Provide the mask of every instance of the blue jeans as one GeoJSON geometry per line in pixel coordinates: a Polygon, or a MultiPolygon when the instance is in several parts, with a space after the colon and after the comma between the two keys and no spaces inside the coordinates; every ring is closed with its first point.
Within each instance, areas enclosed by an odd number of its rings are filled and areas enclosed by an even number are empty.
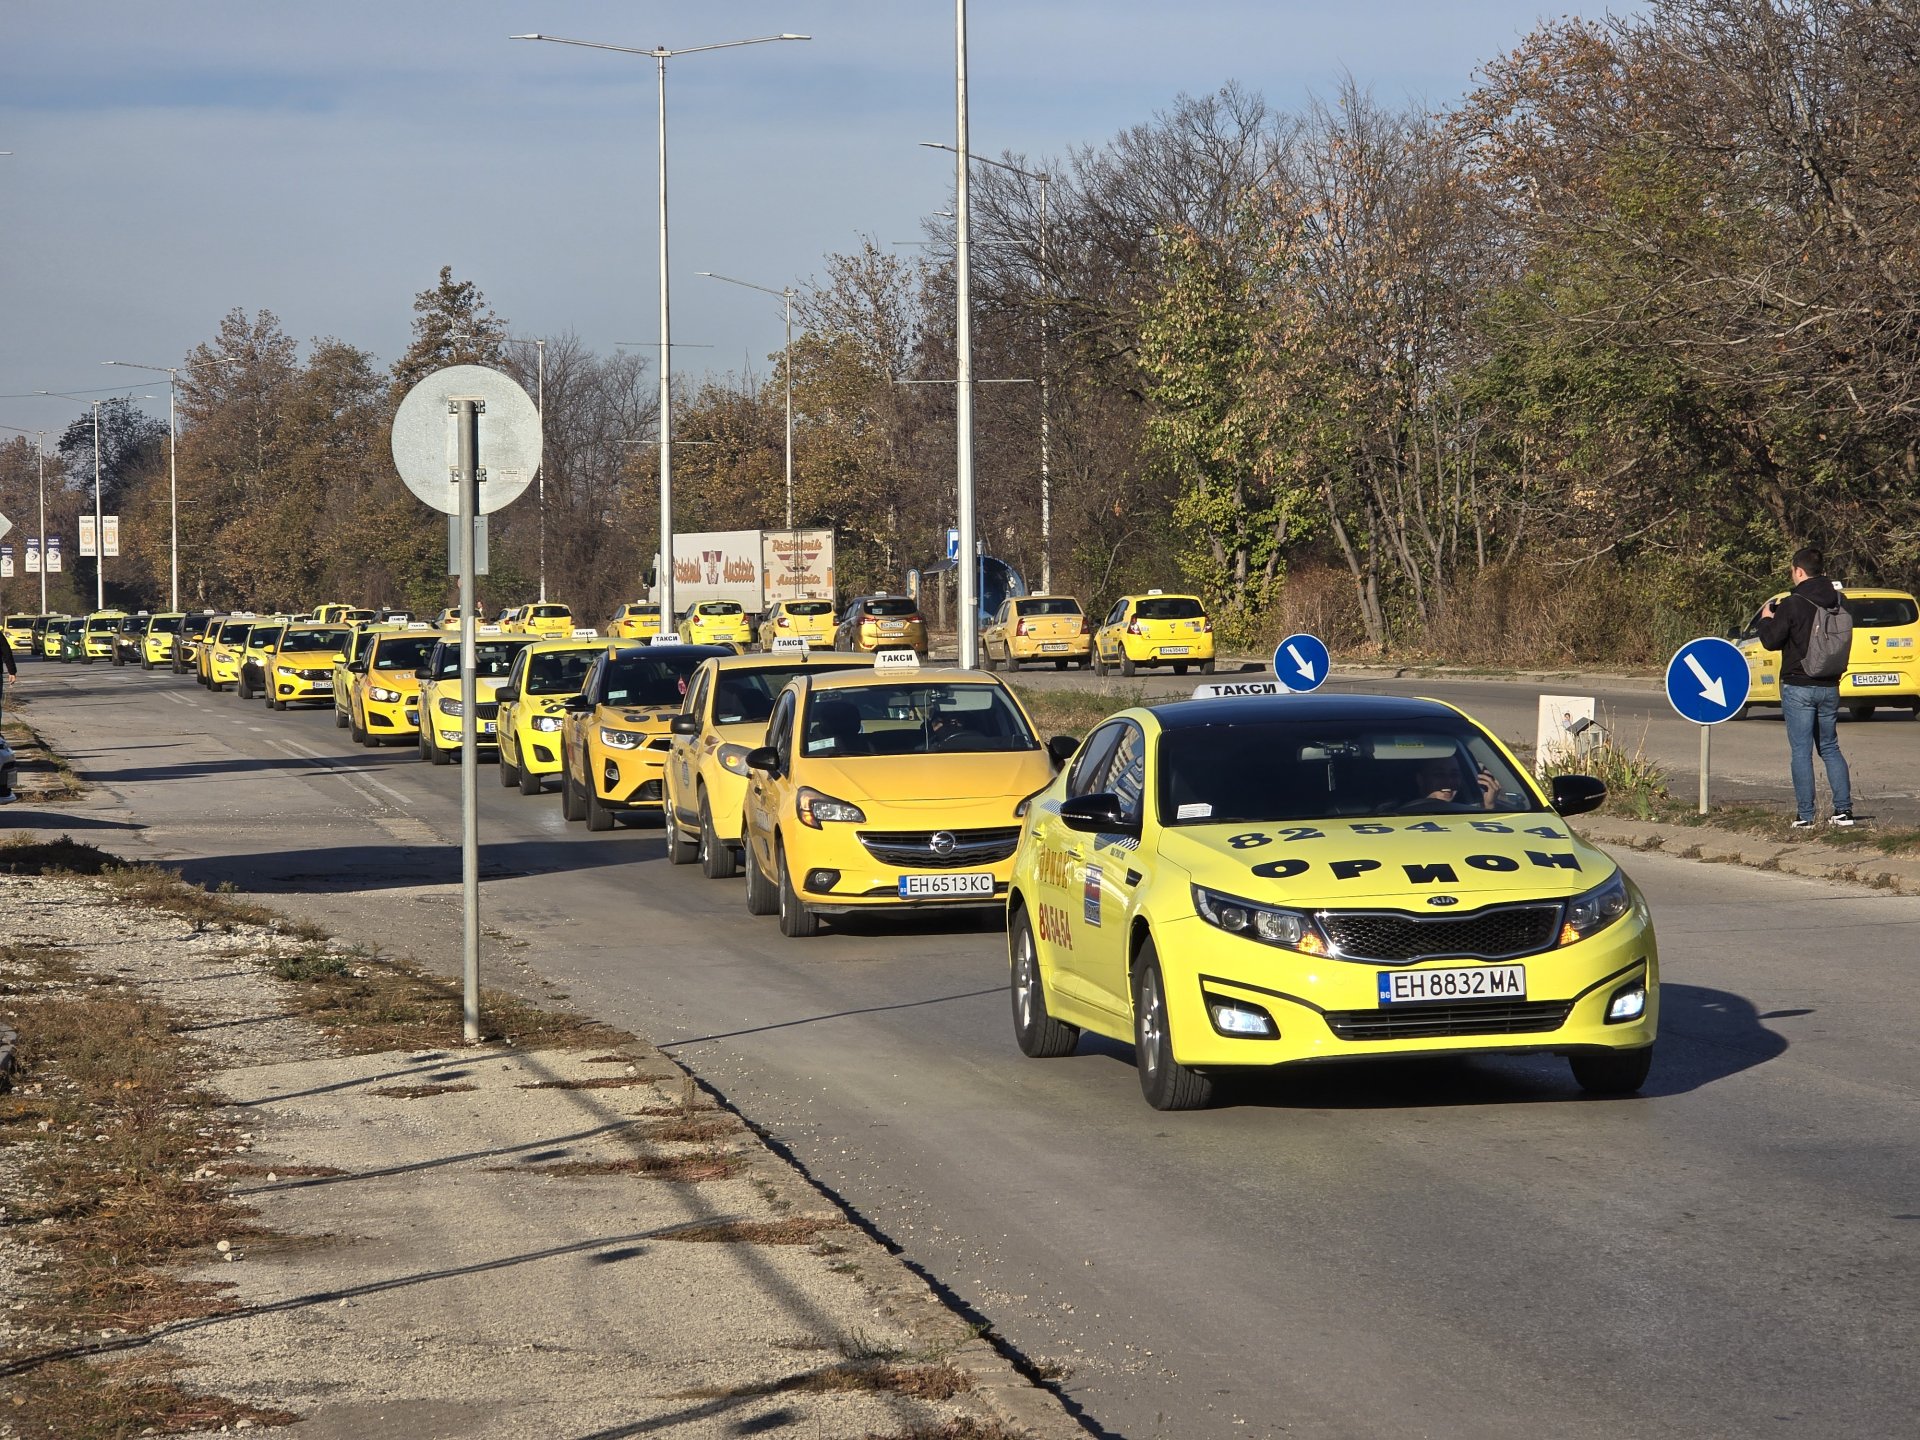
{"type": "Polygon", "coordinates": [[[1790,746],[1791,770],[1798,819],[1814,819],[1815,797],[1812,756],[1816,747],[1823,761],[1836,813],[1851,812],[1850,771],[1837,742],[1838,687],[1782,685],[1781,704],[1790,746]]]}

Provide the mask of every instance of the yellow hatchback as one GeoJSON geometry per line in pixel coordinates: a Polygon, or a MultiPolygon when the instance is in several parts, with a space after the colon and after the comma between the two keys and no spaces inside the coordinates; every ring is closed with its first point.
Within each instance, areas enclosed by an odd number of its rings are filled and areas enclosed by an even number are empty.
{"type": "Polygon", "coordinates": [[[775,600],[764,615],[758,628],[758,638],[761,649],[772,652],[778,640],[800,639],[812,648],[833,649],[836,624],[834,605],[829,599],[775,600]]]}
{"type": "Polygon", "coordinates": [[[284,712],[290,704],[333,703],[337,665],[342,663],[353,632],[343,624],[289,624],[268,656],[262,695],[270,709],[284,712]]]}
{"type": "Polygon", "coordinates": [[[661,632],[659,605],[649,602],[630,602],[618,606],[608,626],[607,633],[611,640],[649,640],[661,632]]]}
{"type": "Polygon", "coordinates": [[[204,685],[216,692],[236,683],[240,674],[241,658],[251,631],[258,617],[248,616],[237,618],[231,617],[222,623],[205,650],[206,660],[204,685]]]}
{"type": "Polygon", "coordinates": [[[381,634],[398,632],[402,626],[367,625],[354,628],[348,643],[334,664],[332,692],[335,724],[337,728],[349,728],[351,723],[351,705],[356,663],[364,660],[374,641],[381,634]]]}
{"type": "Polygon", "coordinates": [[[272,654],[290,623],[285,617],[274,617],[254,623],[239,653],[235,687],[236,698],[245,701],[267,692],[267,671],[272,654]]]}
{"type": "Polygon", "coordinates": [[[419,724],[419,679],[417,673],[444,635],[431,628],[378,632],[363,654],[348,664],[353,677],[349,693],[349,728],[356,743],[371,746],[417,739],[419,724]]]}
{"type": "Polygon", "coordinates": [[[122,621],[127,618],[126,612],[119,610],[105,610],[90,613],[86,618],[83,643],[85,660],[110,659],[114,652],[114,641],[122,621]]]}
{"type": "Polygon", "coordinates": [[[1185,674],[1191,665],[1206,674],[1215,670],[1215,643],[1210,619],[1197,596],[1168,594],[1155,590],[1142,595],[1124,596],[1118,600],[1094,635],[1092,663],[1096,672],[1103,676],[1113,669],[1130,678],[1141,667],[1171,666],[1175,674],[1185,674]]]}
{"type": "Polygon", "coordinates": [[[593,662],[610,649],[606,642],[590,636],[583,638],[535,641],[525,646],[516,657],[498,697],[496,731],[499,754],[498,772],[502,786],[517,786],[523,795],[540,795],[548,776],[558,775],[561,769],[561,740],[566,702],[581,692],[593,662]]]}
{"type": "Polygon", "coordinates": [[[1012,672],[1025,663],[1048,664],[1063,671],[1070,663],[1084,668],[1091,664],[1092,642],[1091,627],[1078,601],[1072,597],[1040,595],[1006,599],[979,636],[984,663],[989,670],[1001,665],[1012,672]]]}
{"type": "Polygon", "coordinates": [[[569,606],[555,603],[536,603],[531,605],[520,607],[514,623],[516,633],[545,638],[560,638],[570,636],[575,628],[575,622],[569,606]]]}
{"type": "Polygon", "coordinates": [[[778,913],[782,934],[800,938],[816,934],[822,916],[879,908],[994,907],[1006,893],[1021,822],[1031,799],[1053,777],[1054,759],[1014,694],[996,677],[973,671],[884,663],[871,670],[798,676],[780,696],[767,727],[766,744],[749,753],[744,829],[747,909],[754,914],[778,913]]]}
{"type": "Polygon", "coordinates": [[[721,644],[734,646],[743,651],[751,644],[752,633],[747,616],[739,603],[732,601],[708,601],[695,604],[682,618],[677,628],[680,639],[685,643],[706,645],[721,644]]]}
{"type": "MultiPolygon", "coordinates": [[[[1854,628],[1848,668],[1840,680],[1839,699],[1854,720],[1867,720],[1878,707],[1899,708],[1911,718],[1920,718],[1920,605],[1913,594],[1899,590],[1847,587],[1842,590],[1842,603],[1852,618],[1854,628]]],[[[1758,612],[1733,638],[1749,664],[1750,699],[1735,718],[1745,718],[1755,706],[1779,706],[1782,652],[1764,649],[1757,638],[1758,612]]],[[[1783,590],[1768,601],[1777,606],[1789,594],[1783,590]]]]}
{"type": "MultiPolygon", "coordinates": [[[[419,701],[420,714],[419,745],[421,759],[443,766],[460,758],[464,723],[459,639],[441,639],[422,667],[419,701]]],[[[533,642],[529,636],[500,634],[496,627],[479,627],[475,638],[476,748],[487,749],[497,745],[498,696],[519,652],[533,642]]]]}
{"type": "Polygon", "coordinates": [[[620,817],[661,814],[670,722],[683,706],[694,672],[702,661],[727,653],[717,648],[657,643],[646,646],[621,646],[610,649],[595,662],[581,693],[563,706],[561,790],[562,813],[568,821],[586,820],[589,830],[609,831],[620,817]]]}

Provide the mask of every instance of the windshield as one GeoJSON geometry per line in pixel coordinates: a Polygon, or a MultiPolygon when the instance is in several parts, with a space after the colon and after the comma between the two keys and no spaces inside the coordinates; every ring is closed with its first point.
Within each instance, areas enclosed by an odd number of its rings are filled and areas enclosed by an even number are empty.
{"type": "Polygon", "coordinates": [[[1920,619],[1920,608],[1913,600],[1902,597],[1870,598],[1845,598],[1843,604],[1859,628],[1885,628],[1911,625],[1920,619]]]}
{"type": "Polygon", "coordinates": [[[1200,619],[1204,617],[1204,611],[1199,601],[1190,597],[1154,597],[1137,601],[1135,608],[1135,618],[1146,620],[1200,619]]]}
{"type": "Polygon", "coordinates": [[[430,634],[408,634],[401,636],[383,636],[373,652],[372,669],[379,671],[415,671],[424,664],[431,650],[438,642],[438,637],[430,634]]]}
{"type": "Polygon", "coordinates": [[[883,684],[822,692],[809,703],[804,741],[805,753],[848,756],[1031,750],[1038,744],[1019,711],[997,684],[883,684]]]}
{"type": "Polygon", "coordinates": [[[796,676],[812,671],[818,674],[823,667],[796,664],[792,666],[766,666],[745,670],[716,672],[712,716],[713,724],[763,723],[770,719],[774,703],[781,692],[796,676]]]}
{"type": "Polygon", "coordinates": [[[696,613],[707,616],[737,616],[744,612],[738,602],[706,602],[696,607],[696,613]]]}
{"type": "Polygon", "coordinates": [[[220,633],[219,642],[222,646],[236,647],[244,645],[248,638],[250,626],[245,624],[236,626],[230,625],[223,628],[220,633]]]}
{"type": "MultiPolygon", "coordinates": [[[[527,640],[489,640],[475,642],[475,673],[478,678],[503,678],[510,670],[514,657],[531,641],[527,640]]],[[[460,673],[460,650],[458,644],[447,644],[439,649],[434,678],[441,679],[457,677],[460,673]]]]}
{"type": "Polygon", "coordinates": [[[308,651],[342,651],[350,639],[351,632],[344,629],[319,629],[296,628],[288,630],[279,646],[283,652],[308,651]]]}
{"type": "Polygon", "coordinates": [[[1437,717],[1383,722],[1362,720],[1302,721],[1184,727],[1164,731],[1159,746],[1159,803],[1162,824],[1260,823],[1345,817],[1533,812],[1544,809],[1485,734],[1461,717],[1437,717]]]}
{"type": "Polygon", "coordinates": [[[832,601],[793,601],[784,603],[784,612],[793,616],[818,616],[832,614],[832,601]]]}
{"type": "Polygon", "coordinates": [[[104,632],[114,630],[120,623],[120,617],[91,617],[86,621],[87,629],[91,632],[104,632]]]}
{"type": "Polygon", "coordinates": [[[658,655],[645,652],[618,655],[609,659],[603,673],[599,703],[632,706],[679,706],[683,701],[690,676],[710,651],[692,654],[658,655]]]}
{"type": "Polygon", "coordinates": [[[917,615],[917,603],[909,598],[881,598],[867,601],[865,608],[869,615],[884,617],[904,617],[917,615]]]}
{"type": "Polygon", "coordinates": [[[574,695],[582,690],[586,674],[603,649],[592,648],[570,651],[538,653],[529,658],[527,675],[523,687],[524,693],[531,695],[574,695]]]}
{"type": "Polygon", "coordinates": [[[257,626],[252,629],[247,642],[248,648],[271,649],[287,628],[282,626],[257,626]]]}

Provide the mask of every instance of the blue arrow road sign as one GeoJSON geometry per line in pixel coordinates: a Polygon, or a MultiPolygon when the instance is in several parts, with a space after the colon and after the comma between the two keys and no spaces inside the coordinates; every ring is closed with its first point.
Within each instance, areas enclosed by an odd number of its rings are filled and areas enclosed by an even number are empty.
{"type": "Polygon", "coordinates": [[[1670,660],[1666,673],[1666,691],[1670,704],[1682,718],[1703,725],[1717,724],[1733,718],[1747,702],[1750,680],[1746,659],[1734,644],[1716,637],[1703,637],[1685,643],[1670,660]]]}
{"type": "Polygon", "coordinates": [[[1326,680],[1330,666],[1330,656],[1327,648],[1319,639],[1309,634],[1302,633],[1289,636],[1278,644],[1273,659],[1273,667],[1278,680],[1291,691],[1305,693],[1317,689],[1326,680]]]}

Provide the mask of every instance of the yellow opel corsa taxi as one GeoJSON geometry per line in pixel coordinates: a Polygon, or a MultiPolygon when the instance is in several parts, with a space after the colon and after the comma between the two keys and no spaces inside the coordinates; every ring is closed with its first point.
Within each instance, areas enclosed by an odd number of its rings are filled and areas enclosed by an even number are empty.
{"type": "Polygon", "coordinates": [[[746,649],[753,639],[748,619],[741,605],[733,601],[707,601],[695,604],[679,622],[678,631],[681,641],[691,644],[724,644],[746,649]]]}
{"type": "Polygon", "coordinates": [[[515,627],[517,633],[546,638],[559,638],[569,636],[576,626],[569,606],[556,603],[536,603],[520,608],[515,627]]]}
{"type": "Polygon", "coordinates": [[[502,786],[517,786],[523,795],[540,795],[548,776],[559,774],[561,767],[561,740],[566,702],[581,693],[587,674],[596,659],[608,651],[608,643],[589,634],[566,640],[535,640],[519,652],[499,693],[496,730],[499,753],[498,773],[502,786]]]}
{"type": "Polygon", "coordinates": [[[362,655],[349,664],[354,678],[350,689],[349,726],[354,742],[371,746],[416,739],[419,726],[419,670],[444,634],[423,627],[376,634],[362,655]]]}
{"type": "MultiPolygon", "coordinates": [[[[1920,718],[1920,609],[1914,595],[1900,590],[1847,587],[1842,590],[1842,604],[1852,617],[1854,628],[1848,667],[1840,682],[1839,699],[1854,720],[1869,720],[1877,707],[1900,708],[1911,718],[1920,718]]],[[[1750,698],[1736,718],[1745,718],[1755,705],[1779,707],[1782,652],[1764,649],[1757,638],[1758,611],[1734,639],[1749,664],[1750,698]]],[[[1778,606],[1790,592],[1781,591],[1769,602],[1778,606]]]]}
{"type": "Polygon", "coordinates": [[[290,623],[285,617],[275,617],[269,620],[257,622],[252,626],[240,651],[235,687],[236,698],[245,701],[267,690],[267,670],[272,653],[290,623]]]}
{"type": "Polygon", "coordinates": [[[290,704],[333,703],[337,665],[342,663],[353,633],[347,626],[336,624],[289,624],[276,642],[267,658],[263,698],[270,709],[284,712],[290,704]]]}
{"type": "Polygon", "coordinates": [[[659,605],[649,602],[630,602],[618,606],[608,626],[607,634],[610,639],[623,640],[647,640],[661,633],[659,605]]]}
{"type": "MultiPolygon", "coordinates": [[[[422,667],[419,708],[422,719],[419,736],[420,758],[442,766],[460,758],[464,718],[460,669],[460,644],[457,638],[446,638],[436,646],[422,667]]],[[[500,634],[495,627],[478,627],[475,644],[476,746],[482,750],[495,747],[498,695],[519,652],[533,642],[529,636],[500,634]]]]}
{"type": "Polygon", "coordinates": [[[1574,836],[1563,817],[1597,807],[1606,787],[1586,776],[1560,776],[1543,792],[1499,741],[1462,713],[1437,702],[1374,696],[1305,695],[1191,701],[1124,711],[1099,725],[1027,815],[1007,909],[1015,1040],[1034,1058],[1070,1053],[1081,1030],[1133,1042],[1145,1099],[1158,1109],[1189,1109],[1211,1101],[1217,1073],[1305,1062],[1480,1053],[1549,1053],[1568,1057],[1576,1083],[1595,1093],[1631,1093],[1647,1077],[1658,1021],[1658,951],[1646,901],[1612,859],[1574,836]]]}
{"type": "Polygon", "coordinates": [[[1192,665],[1204,674],[1215,671],[1215,644],[1210,620],[1199,597],[1150,591],[1143,595],[1123,596],[1115,604],[1093,637],[1093,669],[1103,676],[1113,669],[1131,678],[1139,667],[1171,666],[1175,674],[1184,674],[1192,665]]]}
{"type": "Polygon", "coordinates": [[[983,663],[990,669],[1002,664],[1011,672],[1024,663],[1051,664],[1058,670],[1072,664],[1085,668],[1091,664],[1092,630],[1078,601],[1070,596],[1043,595],[1008,598],[980,634],[983,663]]]}
{"type": "Polygon", "coordinates": [[[816,934],[821,916],[879,907],[994,906],[1006,892],[1021,821],[1031,797],[1052,779],[1054,761],[1013,693],[992,675],[954,669],[921,670],[912,656],[887,656],[871,670],[799,676],[781,694],[768,724],[765,745],[750,752],[743,827],[748,911],[778,914],[783,935],[802,937],[816,934]]]}
{"type": "Polygon", "coordinates": [[[779,639],[799,639],[816,648],[829,649],[833,647],[836,622],[833,602],[821,599],[778,600],[771,604],[758,627],[758,640],[762,650],[771,651],[779,639]]]}
{"type": "Polygon", "coordinates": [[[853,668],[871,674],[870,660],[826,651],[811,653],[803,641],[785,640],[774,653],[733,656],[704,662],[696,674],[683,711],[669,722],[672,739],[664,775],[668,862],[683,865],[699,858],[707,878],[728,878],[736,872],[748,775],[745,756],[764,742],[767,722],[783,689],[800,674],[817,675],[853,668]]]}
{"type": "Polygon", "coordinates": [[[656,643],[611,648],[593,664],[580,695],[565,703],[562,742],[561,798],[563,815],[568,821],[585,820],[590,830],[610,830],[620,816],[659,814],[663,805],[663,778],[671,718],[682,708],[694,672],[702,661],[730,652],[711,647],[656,643]]]}
{"type": "Polygon", "coordinates": [[[356,674],[355,665],[364,658],[376,637],[382,634],[399,632],[403,626],[366,625],[354,628],[346,646],[334,664],[332,693],[336,728],[349,728],[351,723],[352,690],[356,674]]]}

